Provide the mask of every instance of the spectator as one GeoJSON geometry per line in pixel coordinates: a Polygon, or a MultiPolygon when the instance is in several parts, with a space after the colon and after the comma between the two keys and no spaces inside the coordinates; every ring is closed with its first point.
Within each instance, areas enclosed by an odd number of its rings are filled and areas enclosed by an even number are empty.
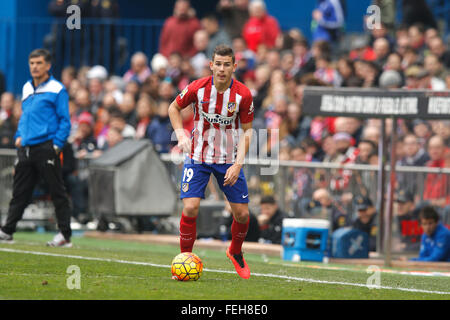
{"type": "Polygon", "coordinates": [[[220,28],[219,22],[217,18],[214,14],[209,14],[201,19],[201,24],[204,30],[208,33],[209,37],[209,41],[206,52],[207,58],[211,58],[215,48],[220,44],[225,44],[229,46],[232,44],[231,40],[226,32],[220,28]]]}
{"type": "MultiPolygon", "coordinates": [[[[423,200],[428,201],[433,206],[444,208],[445,205],[449,205],[450,203],[447,198],[448,194],[450,193],[448,179],[447,175],[438,173],[428,173],[425,180],[425,184],[423,196],[423,200]]],[[[427,163],[427,167],[432,168],[445,168],[445,157],[446,147],[441,137],[436,135],[431,137],[428,143],[428,153],[430,157],[430,161],[427,163]]]]}
{"type": "MultiPolygon", "coordinates": [[[[97,149],[96,140],[93,134],[93,130],[94,120],[92,115],[86,111],[80,114],[78,121],[78,126],[75,134],[69,138],[69,143],[71,143],[74,150],[76,159],[81,160],[91,157],[98,157],[102,153],[97,149]]],[[[77,170],[67,177],[66,183],[67,181],[72,201],[73,210],[72,213],[73,217],[80,220],[80,215],[84,215],[88,213],[88,177],[89,175],[86,161],[78,161],[77,170]]]]}
{"type": "Polygon", "coordinates": [[[427,27],[437,28],[437,24],[429,7],[426,0],[402,0],[402,9],[403,17],[402,24],[408,26],[413,25],[417,23],[420,23],[427,27]]]}
{"type": "Polygon", "coordinates": [[[7,120],[12,114],[14,106],[15,100],[14,96],[12,93],[8,92],[4,92],[0,97],[0,122],[7,120]]]}
{"type": "Polygon", "coordinates": [[[444,91],[446,87],[445,82],[431,75],[427,70],[423,69],[422,68],[419,74],[418,73],[419,87],[421,89],[426,89],[436,91],[444,91]]]}
{"type": "Polygon", "coordinates": [[[417,136],[413,134],[407,134],[403,139],[405,157],[404,157],[397,162],[401,166],[424,166],[430,159],[428,153],[422,148],[417,136]]]}
{"type": "MultiPolygon", "coordinates": [[[[424,166],[430,159],[428,154],[421,145],[417,136],[413,134],[407,134],[403,139],[404,157],[400,158],[397,162],[398,165],[403,166],[424,166]]],[[[419,192],[417,188],[418,187],[416,183],[411,183],[412,179],[417,179],[417,173],[399,172],[397,175],[397,183],[400,189],[404,190],[416,196],[419,192]]]]}
{"type": "Polygon", "coordinates": [[[148,65],[148,59],[146,55],[142,52],[136,52],[131,59],[131,68],[127,71],[123,77],[124,81],[128,82],[135,81],[142,85],[151,74],[151,71],[148,65]]]}
{"type": "Polygon", "coordinates": [[[431,122],[432,131],[437,135],[441,137],[444,142],[445,146],[450,146],[450,120],[434,120],[429,122],[431,122]]]}
{"type": "Polygon", "coordinates": [[[376,251],[376,236],[378,232],[376,222],[376,211],[375,211],[371,200],[368,197],[358,196],[354,200],[354,206],[357,216],[352,225],[354,228],[362,231],[367,233],[369,237],[369,251],[376,251]]]}
{"type": "Polygon", "coordinates": [[[349,54],[349,58],[354,61],[356,60],[373,61],[376,59],[376,55],[373,49],[368,45],[368,41],[366,37],[360,36],[358,36],[353,39],[351,43],[351,50],[349,54]]]}
{"type": "Polygon", "coordinates": [[[424,54],[426,49],[425,36],[425,29],[423,25],[421,24],[414,24],[409,27],[408,31],[409,41],[409,45],[419,56],[420,61],[423,61],[424,54]]]}
{"type": "MultiPolygon", "coordinates": [[[[313,191],[313,174],[308,168],[297,167],[293,168],[290,168],[290,176],[292,180],[288,183],[292,186],[293,197],[292,195],[292,204],[294,215],[298,217],[302,216],[304,214],[306,206],[311,200],[313,191]]],[[[302,162],[306,162],[307,153],[303,146],[296,146],[291,149],[290,155],[290,160],[295,161],[302,162]]]]}
{"type": "Polygon", "coordinates": [[[318,5],[316,9],[312,12],[313,24],[312,30],[313,38],[313,42],[320,40],[324,40],[328,42],[334,43],[338,42],[340,30],[344,24],[344,16],[341,4],[339,0],[318,0],[318,5]]]}
{"type": "MultiPolygon", "coordinates": [[[[169,68],[169,62],[167,58],[163,55],[159,53],[158,53],[153,56],[151,63],[151,67],[156,77],[152,77],[148,78],[153,81],[157,79],[158,81],[158,82],[154,82],[155,86],[157,83],[159,86],[159,80],[160,81],[166,78],[167,69],[169,68]]],[[[157,92],[157,85],[155,89],[157,92]]]]}
{"type": "Polygon", "coordinates": [[[312,203],[310,203],[310,207],[314,206],[309,213],[312,214],[306,218],[313,218],[326,219],[330,221],[331,230],[332,232],[339,228],[347,226],[349,222],[347,218],[346,212],[337,208],[334,203],[330,193],[326,188],[320,188],[314,191],[312,199],[312,203]]]}
{"type": "MultiPolygon", "coordinates": [[[[109,132],[111,128],[115,128],[119,131],[122,138],[126,139],[130,138],[132,139],[136,136],[136,131],[133,126],[127,123],[124,115],[121,110],[117,109],[111,109],[110,112],[110,120],[108,134],[108,138],[109,136],[109,132]]],[[[117,139],[116,135],[113,136],[113,141],[116,141],[117,139]]],[[[111,146],[108,142],[108,146],[111,147],[111,146]]]]}
{"type": "Polygon", "coordinates": [[[249,5],[249,0],[220,0],[217,6],[217,11],[221,14],[225,30],[227,32],[230,39],[234,39],[241,36],[242,30],[246,22],[249,18],[249,13],[248,9],[249,5]]]}
{"type": "Polygon", "coordinates": [[[377,152],[377,148],[376,144],[369,140],[361,140],[358,145],[358,148],[359,152],[357,157],[355,161],[355,163],[360,164],[369,164],[370,162],[370,156],[375,153],[377,152]]]}
{"type": "Polygon", "coordinates": [[[362,84],[362,80],[358,77],[356,76],[355,71],[354,62],[347,58],[342,57],[344,58],[340,58],[338,62],[337,69],[342,80],[341,85],[343,87],[358,87],[362,84]]]}
{"type": "Polygon", "coordinates": [[[315,58],[316,63],[316,70],[314,74],[316,78],[322,81],[335,87],[339,87],[341,85],[342,79],[340,75],[336,69],[332,67],[330,63],[332,58],[326,55],[322,55],[315,58]]]}
{"type": "Polygon", "coordinates": [[[447,49],[442,39],[438,37],[435,37],[430,40],[429,44],[430,52],[438,57],[440,61],[445,67],[445,68],[450,69],[450,50],[447,49]]]}
{"type": "MultiPolygon", "coordinates": [[[[216,233],[215,238],[220,239],[223,241],[231,240],[231,229],[233,218],[230,203],[225,199],[225,207],[222,213],[222,222],[217,235],[216,233]]],[[[254,242],[258,242],[260,236],[260,232],[257,218],[254,214],[250,212],[249,215],[249,229],[246,236],[245,241],[254,242]]]]}
{"type": "Polygon", "coordinates": [[[450,231],[443,225],[439,221],[439,216],[436,210],[432,207],[425,207],[421,210],[419,215],[421,226],[424,232],[422,236],[420,250],[418,258],[410,259],[414,261],[443,261],[450,262],[450,231]]]}
{"type": "Polygon", "coordinates": [[[107,134],[106,142],[102,150],[103,151],[105,151],[112,148],[118,144],[122,141],[123,141],[124,137],[122,134],[122,131],[116,127],[110,127],[107,134]]]}
{"type": "Polygon", "coordinates": [[[1,95],[0,104],[0,148],[15,148],[14,141],[15,143],[14,136],[17,128],[17,124],[13,116],[13,112],[15,101],[13,94],[9,92],[5,92],[1,95]]]}
{"type": "Polygon", "coordinates": [[[297,145],[307,137],[310,130],[311,117],[306,116],[302,115],[301,108],[302,107],[295,103],[289,103],[287,110],[287,120],[286,124],[287,124],[288,135],[286,138],[291,145],[297,145]]]}
{"type": "Polygon", "coordinates": [[[411,192],[401,189],[396,192],[394,201],[395,201],[394,213],[395,217],[394,229],[394,233],[399,241],[394,246],[397,250],[404,251],[417,251],[420,246],[420,239],[421,235],[418,217],[418,210],[415,209],[414,196],[411,192]]]}
{"type": "Polygon", "coordinates": [[[138,122],[136,128],[136,134],[135,139],[141,139],[146,137],[148,125],[149,125],[153,116],[154,111],[153,111],[156,107],[151,99],[143,97],[138,101],[136,111],[137,118],[138,122]]]}
{"type": "Polygon", "coordinates": [[[274,47],[277,38],[280,32],[280,28],[277,20],[268,14],[264,1],[260,0],[255,0],[249,3],[249,11],[250,17],[244,26],[242,31],[242,35],[246,42],[248,48],[254,52],[257,52],[259,46],[263,45],[270,49],[274,47]]]}
{"type": "MultiPolygon", "coordinates": [[[[359,153],[359,150],[351,145],[351,137],[348,133],[341,132],[334,134],[333,139],[336,144],[337,151],[344,156],[340,164],[347,164],[354,163],[359,153]]],[[[339,169],[338,174],[330,180],[330,187],[332,191],[342,192],[347,189],[350,179],[352,175],[352,171],[347,169],[339,169]]]]}
{"type": "Polygon", "coordinates": [[[373,47],[376,58],[375,62],[379,67],[380,69],[384,69],[385,66],[390,52],[390,45],[387,39],[385,38],[379,38],[374,41],[374,43],[373,47]]]}
{"type": "Polygon", "coordinates": [[[77,74],[76,69],[72,66],[68,66],[63,69],[61,75],[61,81],[64,85],[66,88],[70,88],[72,81],[74,81],[76,78],[77,74]]]}
{"type": "Polygon", "coordinates": [[[74,112],[76,117],[80,115],[83,112],[91,112],[91,102],[89,92],[88,90],[84,88],[80,88],[76,93],[75,100],[75,105],[76,111],[74,112]]]}
{"type": "Polygon", "coordinates": [[[194,68],[196,78],[201,78],[205,67],[209,67],[209,62],[210,58],[207,54],[207,50],[209,42],[209,34],[204,30],[202,29],[197,31],[194,35],[194,46],[197,51],[197,53],[192,57],[190,61],[193,68],[194,68]]]}
{"type": "Polygon", "coordinates": [[[119,108],[127,124],[134,128],[137,126],[138,118],[137,120],[136,105],[135,97],[133,94],[129,93],[125,93],[123,98],[123,102],[119,105],[119,108]]]}
{"type": "MultiPolygon", "coordinates": [[[[445,78],[448,72],[447,73],[445,69],[437,56],[433,54],[430,54],[425,57],[424,62],[424,67],[431,77],[436,78],[442,81],[442,82],[445,81],[445,78]]],[[[445,90],[445,88],[442,84],[443,88],[442,90],[445,90]]]]}
{"type": "Polygon", "coordinates": [[[189,57],[195,56],[196,50],[193,44],[193,37],[196,31],[201,28],[200,21],[196,18],[190,5],[190,0],[177,0],[175,4],[173,16],[168,18],[165,22],[160,37],[160,47],[159,52],[168,58],[173,52],[179,52],[189,57]]]}
{"type": "Polygon", "coordinates": [[[402,77],[401,77],[400,73],[394,70],[387,70],[383,72],[382,72],[379,79],[379,84],[380,88],[390,89],[394,89],[401,88],[403,83],[402,77]]]}
{"type": "Polygon", "coordinates": [[[264,196],[260,202],[260,213],[257,217],[258,222],[260,231],[260,242],[277,244],[281,244],[282,226],[282,222],[285,214],[279,209],[275,199],[273,196],[264,196]]]}
{"type": "Polygon", "coordinates": [[[160,101],[158,108],[158,113],[153,119],[149,125],[147,131],[147,137],[153,142],[155,149],[158,153],[168,153],[173,145],[172,136],[173,131],[168,114],[168,110],[169,104],[167,101],[160,101]]]}

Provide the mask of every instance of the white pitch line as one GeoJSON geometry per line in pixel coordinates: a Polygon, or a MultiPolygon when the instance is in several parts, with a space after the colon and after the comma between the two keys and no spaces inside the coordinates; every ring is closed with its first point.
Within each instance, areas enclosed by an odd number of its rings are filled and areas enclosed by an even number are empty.
{"type": "MultiPolygon", "coordinates": [[[[112,262],[117,263],[137,265],[148,266],[162,268],[170,268],[170,265],[157,264],[146,262],[133,261],[117,259],[103,258],[61,254],[45,252],[39,252],[4,248],[0,248],[0,252],[4,252],[28,254],[36,255],[68,258],[93,261],[112,262]]],[[[306,278],[288,276],[282,275],[272,274],[252,273],[252,276],[273,278],[297,281],[303,282],[350,286],[369,288],[366,284],[342,282],[336,281],[330,281],[306,278]]],[[[375,289],[396,290],[410,292],[421,293],[445,295],[450,295],[450,292],[437,291],[409,288],[395,287],[383,286],[379,286],[375,289]]],[[[234,271],[223,270],[204,268],[204,271],[210,272],[221,273],[235,274],[234,271]]]]}

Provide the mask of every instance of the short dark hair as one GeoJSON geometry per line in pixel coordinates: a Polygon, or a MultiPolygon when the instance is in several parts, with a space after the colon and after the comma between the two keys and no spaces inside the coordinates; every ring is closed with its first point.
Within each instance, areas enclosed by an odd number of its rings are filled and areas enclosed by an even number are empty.
{"type": "Polygon", "coordinates": [[[370,145],[372,149],[372,153],[373,152],[377,151],[377,146],[373,141],[365,139],[363,139],[359,141],[358,145],[362,143],[365,143],[370,145]]]}
{"type": "Polygon", "coordinates": [[[117,107],[112,107],[114,108],[110,108],[109,112],[110,116],[110,118],[116,118],[120,119],[125,120],[125,117],[122,111],[117,107]]]}
{"type": "Polygon", "coordinates": [[[45,49],[36,49],[32,51],[29,56],[29,60],[33,58],[40,57],[42,56],[47,63],[51,63],[51,55],[49,51],[45,49]]]}
{"type": "Polygon", "coordinates": [[[215,57],[215,55],[224,56],[231,56],[232,58],[233,64],[235,61],[235,56],[232,48],[224,44],[219,44],[221,45],[216,46],[213,53],[212,58],[213,61],[215,57]]]}
{"type": "Polygon", "coordinates": [[[438,223],[439,219],[439,215],[435,208],[431,206],[426,206],[422,208],[419,213],[419,218],[422,219],[431,219],[438,223]]]}
{"type": "Polygon", "coordinates": [[[260,204],[276,204],[276,201],[274,197],[270,195],[266,195],[268,196],[263,196],[260,201],[260,204]]]}

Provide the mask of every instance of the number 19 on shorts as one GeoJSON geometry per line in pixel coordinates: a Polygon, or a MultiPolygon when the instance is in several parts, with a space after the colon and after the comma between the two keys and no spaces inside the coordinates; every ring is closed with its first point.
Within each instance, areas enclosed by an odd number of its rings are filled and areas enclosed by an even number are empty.
{"type": "Polygon", "coordinates": [[[194,170],[191,168],[185,168],[184,171],[182,182],[190,182],[193,177],[194,173],[194,170]]]}

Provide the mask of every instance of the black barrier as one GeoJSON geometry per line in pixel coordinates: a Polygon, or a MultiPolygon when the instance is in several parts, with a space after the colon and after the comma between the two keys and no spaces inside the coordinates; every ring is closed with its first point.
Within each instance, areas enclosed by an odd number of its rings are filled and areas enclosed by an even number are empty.
{"type": "Polygon", "coordinates": [[[372,88],[368,89],[362,88],[339,88],[317,87],[305,87],[304,91],[302,112],[307,115],[326,116],[343,116],[363,118],[388,118],[393,117],[409,119],[450,119],[450,90],[444,91],[409,90],[401,89],[385,90],[372,88]]]}

